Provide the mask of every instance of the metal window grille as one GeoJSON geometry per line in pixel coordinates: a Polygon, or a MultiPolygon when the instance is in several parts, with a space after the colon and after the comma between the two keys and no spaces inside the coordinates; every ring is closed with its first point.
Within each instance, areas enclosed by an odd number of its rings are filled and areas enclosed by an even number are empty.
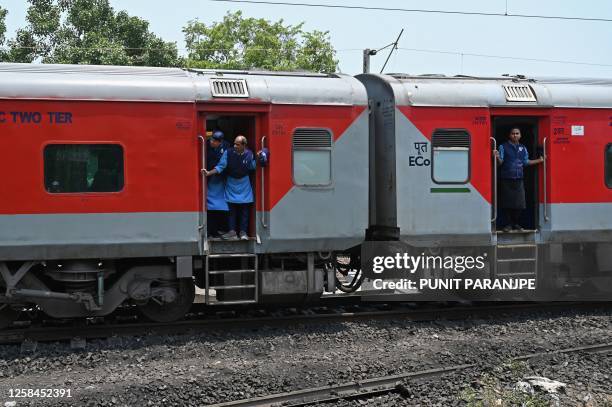
{"type": "Polygon", "coordinates": [[[332,185],[332,149],[333,137],[330,131],[325,129],[307,128],[299,128],[294,131],[292,143],[293,149],[292,155],[293,159],[292,165],[293,181],[295,185],[307,187],[326,187],[332,185]]]}
{"type": "Polygon", "coordinates": [[[470,148],[470,137],[467,133],[460,131],[443,131],[437,130],[433,135],[432,140],[432,144],[433,148],[438,148],[443,147],[450,148],[454,147],[465,148],[470,148]]]}
{"type": "Polygon", "coordinates": [[[471,174],[470,157],[470,135],[465,130],[459,129],[455,130],[451,129],[437,129],[432,136],[432,156],[431,161],[432,165],[431,174],[433,182],[437,184],[464,184],[468,182],[471,174]]]}
{"type": "Polygon", "coordinates": [[[325,148],[330,149],[332,146],[332,135],[328,130],[322,129],[311,129],[302,128],[294,130],[293,141],[293,149],[302,149],[325,148]]]}

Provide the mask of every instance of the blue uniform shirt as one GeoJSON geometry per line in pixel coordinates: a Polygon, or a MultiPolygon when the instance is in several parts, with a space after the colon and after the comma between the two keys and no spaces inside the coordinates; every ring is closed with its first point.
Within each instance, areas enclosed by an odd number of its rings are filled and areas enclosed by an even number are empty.
{"type": "MultiPolygon", "coordinates": [[[[240,178],[237,178],[229,176],[226,177],[225,194],[225,200],[230,203],[252,203],[254,200],[252,189],[249,176],[246,175],[240,178]]],[[[215,168],[220,174],[227,170],[228,163],[228,151],[226,151],[215,168]]],[[[245,166],[251,171],[256,169],[256,163],[253,154],[246,150],[241,156],[249,159],[245,166]]]]}
{"type": "Polygon", "coordinates": [[[501,170],[501,178],[506,179],[523,179],[523,168],[528,164],[529,160],[527,148],[521,144],[514,144],[508,141],[499,146],[499,156],[502,161],[501,170]]]}
{"type": "MultiPolygon", "coordinates": [[[[225,196],[226,182],[225,177],[221,175],[214,175],[207,178],[207,210],[213,210],[228,211],[229,209],[225,196]]],[[[229,147],[229,143],[223,141],[221,145],[216,149],[213,149],[208,145],[209,150],[207,150],[207,167],[212,170],[211,166],[218,164],[229,147]]]]}

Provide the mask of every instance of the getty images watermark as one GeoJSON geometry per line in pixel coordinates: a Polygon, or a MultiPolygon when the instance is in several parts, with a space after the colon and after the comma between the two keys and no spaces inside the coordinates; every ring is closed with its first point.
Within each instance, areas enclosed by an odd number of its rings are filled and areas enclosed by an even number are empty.
{"type": "Polygon", "coordinates": [[[543,294],[542,298],[549,297],[546,292],[541,291],[533,263],[528,265],[510,262],[504,263],[501,267],[491,256],[490,247],[470,247],[424,248],[414,246],[402,241],[370,241],[362,246],[361,257],[362,269],[366,279],[364,289],[371,295],[393,293],[406,294],[401,300],[429,301],[434,300],[461,300],[469,298],[480,298],[488,300],[529,300],[538,299],[543,294]],[[530,266],[532,272],[527,272],[520,267],[530,266]]]}
{"type": "Polygon", "coordinates": [[[478,256],[464,255],[427,255],[423,253],[416,255],[398,252],[393,255],[381,255],[371,257],[371,269],[375,277],[380,277],[384,274],[391,274],[394,279],[373,278],[373,285],[374,289],[412,290],[536,290],[536,278],[485,278],[482,273],[478,276],[471,277],[463,275],[466,272],[486,272],[487,253],[478,256]],[[441,271],[451,272],[459,276],[455,278],[429,277],[421,276],[426,271],[434,272],[441,271]],[[412,278],[396,278],[402,275],[407,275],[412,278]]]}

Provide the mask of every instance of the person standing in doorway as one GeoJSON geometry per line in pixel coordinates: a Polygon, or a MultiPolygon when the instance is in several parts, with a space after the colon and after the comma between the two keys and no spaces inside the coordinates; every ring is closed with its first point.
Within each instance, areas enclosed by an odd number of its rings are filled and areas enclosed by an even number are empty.
{"type": "MultiPolygon", "coordinates": [[[[225,198],[229,207],[229,231],[220,237],[224,239],[233,240],[240,238],[242,240],[248,240],[248,236],[249,218],[251,206],[254,201],[254,197],[249,174],[256,169],[256,162],[253,152],[247,148],[247,139],[242,135],[238,135],[234,141],[234,146],[224,153],[219,162],[212,170],[206,172],[206,176],[213,176],[216,174],[226,174],[225,198]]],[[[267,153],[263,151],[258,153],[258,157],[261,163],[267,162],[267,153]]]]}
{"type": "MultiPolygon", "coordinates": [[[[225,176],[217,174],[207,178],[207,216],[208,222],[207,233],[209,237],[218,237],[227,231],[228,204],[225,198],[225,185],[226,183],[225,176]]],[[[230,147],[229,143],[224,139],[224,133],[219,130],[215,130],[208,142],[206,153],[206,167],[208,171],[214,169],[219,163],[224,154],[230,147]]]]}
{"type": "Polygon", "coordinates": [[[499,146],[499,149],[494,151],[497,163],[501,166],[500,175],[500,207],[505,210],[508,220],[508,224],[503,228],[504,232],[509,232],[513,229],[517,231],[523,231],[520,221],[521,214],[526,207],[524,183],[524,167],[539,164],[544,161],[543,157],[530,161],[527,149],[523,144],[520,144],[521,132],[519,128],[513,127],[510,131],[507,141],[499,146]]]}

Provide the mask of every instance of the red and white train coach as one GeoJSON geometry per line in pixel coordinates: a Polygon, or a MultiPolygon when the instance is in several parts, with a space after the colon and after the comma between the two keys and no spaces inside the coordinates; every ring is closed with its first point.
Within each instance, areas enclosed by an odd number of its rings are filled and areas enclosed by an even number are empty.
{"type": "Polygon", "coordinates": [[[485,253],[488,257],[486,273],[493,277],[521,277],[537,279],[551,298],[611,298],[612,282],[612,82],[598,79],[531,79],[505,76],[493,78],[447,77],[440,75],[411,76],[399,75],[358,75],[359,79],[365,84],[372,109],[372,129],[370,147],[374,156],[388,159],[371,161],[371,211],[375,216],[369,226],[370,236],[386,239],[399,238],[414,247],[428,248],[427,253],[439,251],[485,253]],[[531,159],[545,157],[542,165],[527,167],[525,171],[526,208],[522,217],[523,233],[502,233],[502,227],[507,223],[498,194],[499,173],[491,152],[508,139],[509,130],[519,127],[531,159]],[[386,180],[395,180],[390,189],[386,180]]]}
{"type": "Polygon", "coordinates": [[[296,301],[321,294],[326,274],[319,266],[332,252],[360,244],[367,225],[368,193],[367,100],[364,87],[354,78],[345,75],[283,74],[252,72],[192,71],[176,69],[0,64],[0,84],[0,265],[2,292],[2,315],[5,322],[15,317],[15,309],[34,303],[50,316],[61,317],[108,314],[127,299],[136,302],[147,316],[159,320],[176,319],[186,312],[194,297],[193,277],[204,290],[207,303],[244,303],[262,301],[269,295],[289,295],[296,301]],[[223,129],[229,142],[238,134],[246,135],[251,149],[269,148],[270,164],[252,175],[255,196],[249,241],[229,242],[209,240],[206,236],[205,178],[201,171],[205,163],[206,133],[214,129],[223,129]]]}
{"type": "MultiPolygon", "coordinates": [[[[369,240],[402,240],[418,253],[481,254],[488,256],[484,273],[490,277],[531,277],[542,287],[552,286],[555,296],[588,292],[596,298],[610,298],[612,257],[612,83],[594,80],[530,80],[520,77],[485,78],[426,76],[339,75],[52,65],[0,64],[0,326],[11,322],[20,309],[34,305],[53,317],[105,316],[127,300],[137,304],[146,316],[161,321],[181,318],[193,303],[197,284],[207,304],[245,304],[272,301],[302,302],[319,298],[324,291],[334,291],[338,274],[359,268],[359,245],[369,240]],[[250,149],[269,148],[270,160],[266,168],[257,168],[251,177],[255,197],[248,241],[225,241],[207,238],[206,181],[204,174],[208,133],[222,129],[228,142],[241,133],[247,137],[250,149]],[[545,155],[544,165],[527,169],[525,180],[527,208],[523,216],[524,233],[498,233],[504,221],[497,197],[498,172],[491,155],[512,127],[519,127],[532,158],[545,155]]],[[[354,292],[364,276],[359,274],[352,283],[339,288],[354,292]]]]}

